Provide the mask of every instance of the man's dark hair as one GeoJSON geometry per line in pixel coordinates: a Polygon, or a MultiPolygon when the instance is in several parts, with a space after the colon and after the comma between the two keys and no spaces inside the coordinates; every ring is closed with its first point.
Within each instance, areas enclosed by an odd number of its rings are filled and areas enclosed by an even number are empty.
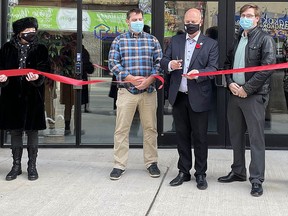
{"type": "Polygon", "coordinates": [[[255,4],[249,3],[250,4],[246,4],[240,8],[240,17],[241,15],[241,14],[250,8],[253,8],[254,10],[255,16],[257,17],[261,17],[261,11],[259,7],[255,4]]]}
{"type": "Polygon", "coordinates": [[[141,13],[143,17],[143,11],[142,10],[138,8],[135,8],[130,10],[126,13],[126,19],[129,20],[130,18],[131,13],[141,14],[139,13],[141,13]]]}

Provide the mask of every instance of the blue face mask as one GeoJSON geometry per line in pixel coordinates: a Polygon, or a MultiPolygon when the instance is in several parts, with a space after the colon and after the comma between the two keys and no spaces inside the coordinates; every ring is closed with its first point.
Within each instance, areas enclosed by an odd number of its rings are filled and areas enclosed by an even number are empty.
{"type": "Polygon", "coordinates": [[[142,21],[134,21],[136,22],[131,22],[130,25],[131,30],[136,33],[140,33],[143,29],[144,25],[144,22],[142,21]]]}
{"type": "Polygon", "coordinates": [[[241,16],[239,23],[241,27],[245,30],[249,30],[249,29],[253,28],[253,19],[244,17],[243,19],[241,16]]]}

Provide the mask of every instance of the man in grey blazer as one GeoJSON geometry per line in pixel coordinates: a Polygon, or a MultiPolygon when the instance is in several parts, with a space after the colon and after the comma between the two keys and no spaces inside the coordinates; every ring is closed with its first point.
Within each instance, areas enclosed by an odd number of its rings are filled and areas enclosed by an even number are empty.
{"type": "Polygon", "coordinates": [[[186,34],[182,34],[173,36],[160,63],[162,68],[171,76],[168,100],[173,107],[173,117],[175,122],[176,132],[178,142],[177,147],[179,155],[178,167],[179,171],[177,177],[170,182],[171,187],[180,185],[185,181],[190,181],[191,177],[190,170],[192,167],[192,139],[194,146],[195,164],[194,166],[196,171],[194,174],[197,184],[197,188],[203,190],[208,187],[206,179],[207,161],[208,151],[207,140],[208,112],[211,107],[212,90],[211,79],[214,77],[202,76],[195,76],[199,73],[203,73],[217,70],[218,66],[218,46],[217,41],[203,35],[200,30],[202,23],[202,18],[201,13],[198,9],[192,8],[185,13],[184,22],[186,34]],[[192,77],[186,77],[182,74],[195,75],[192,77]]]}

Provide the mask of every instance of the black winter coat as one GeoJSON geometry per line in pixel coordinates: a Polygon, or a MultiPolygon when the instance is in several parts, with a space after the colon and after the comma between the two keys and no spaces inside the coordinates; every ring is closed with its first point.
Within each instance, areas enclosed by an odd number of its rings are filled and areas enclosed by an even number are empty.
{"type": "MultiPolygon", "coordinates": [[[[25,76],[21,76],[9,77],[5,83],[0,83],[1,90],[0,101],[0,129],[11,130],[9,129],[34,130],[42,130],[46,128],[44,102],[44,77],[40,75],[38,80],[28,82],[25,76]]],[[[50,72],[50,66],[48,58],[48,50],[44,45],[34,42],[31,46],[27,54],[26,68],[34,69],[45,72],[50,72]]],[[[19,68],[18,51],[16,39],[12,38],[11,40],[3,45],[0,51],[0,70],[15,69],[19,68]]]]}

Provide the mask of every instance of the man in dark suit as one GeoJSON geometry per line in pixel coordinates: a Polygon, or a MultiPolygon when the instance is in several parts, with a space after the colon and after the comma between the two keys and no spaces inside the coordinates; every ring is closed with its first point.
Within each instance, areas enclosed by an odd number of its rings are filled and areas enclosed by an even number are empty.
{"type": "Polygon", "coordinates": [[[195,166],[195,175],[197,184],[197,188],[203,190],[208,187],[206,179],[208,149],[207,142],[208,111],[211,107],[212,89],[210,77],[206,76],[197,76],[195,74],[218,70],[218,46],[217,41],[203,35],[200,30],[202,23],[201,13],[198,9],[192,8],[185,13],[184,22],[186,34],[182,34],[173,36],[164,56],[161,61],[161,67],[171,76],[168,100],[173,107],[173,117],[175,122],[176,132],[178,143],[177,147],[179,155],[178,167],[179,173],[176,178],[170,182],[171,187],[180,185],[185,181],[190,181],[191,177],[190,170],[192,167],[192,153],[191,148],[193,139],[194,146],[195,166]],[[189,76],[182,76],[186,74],[189,76]],[[188,75],[194,75],[191,77],[188,75]]]}

